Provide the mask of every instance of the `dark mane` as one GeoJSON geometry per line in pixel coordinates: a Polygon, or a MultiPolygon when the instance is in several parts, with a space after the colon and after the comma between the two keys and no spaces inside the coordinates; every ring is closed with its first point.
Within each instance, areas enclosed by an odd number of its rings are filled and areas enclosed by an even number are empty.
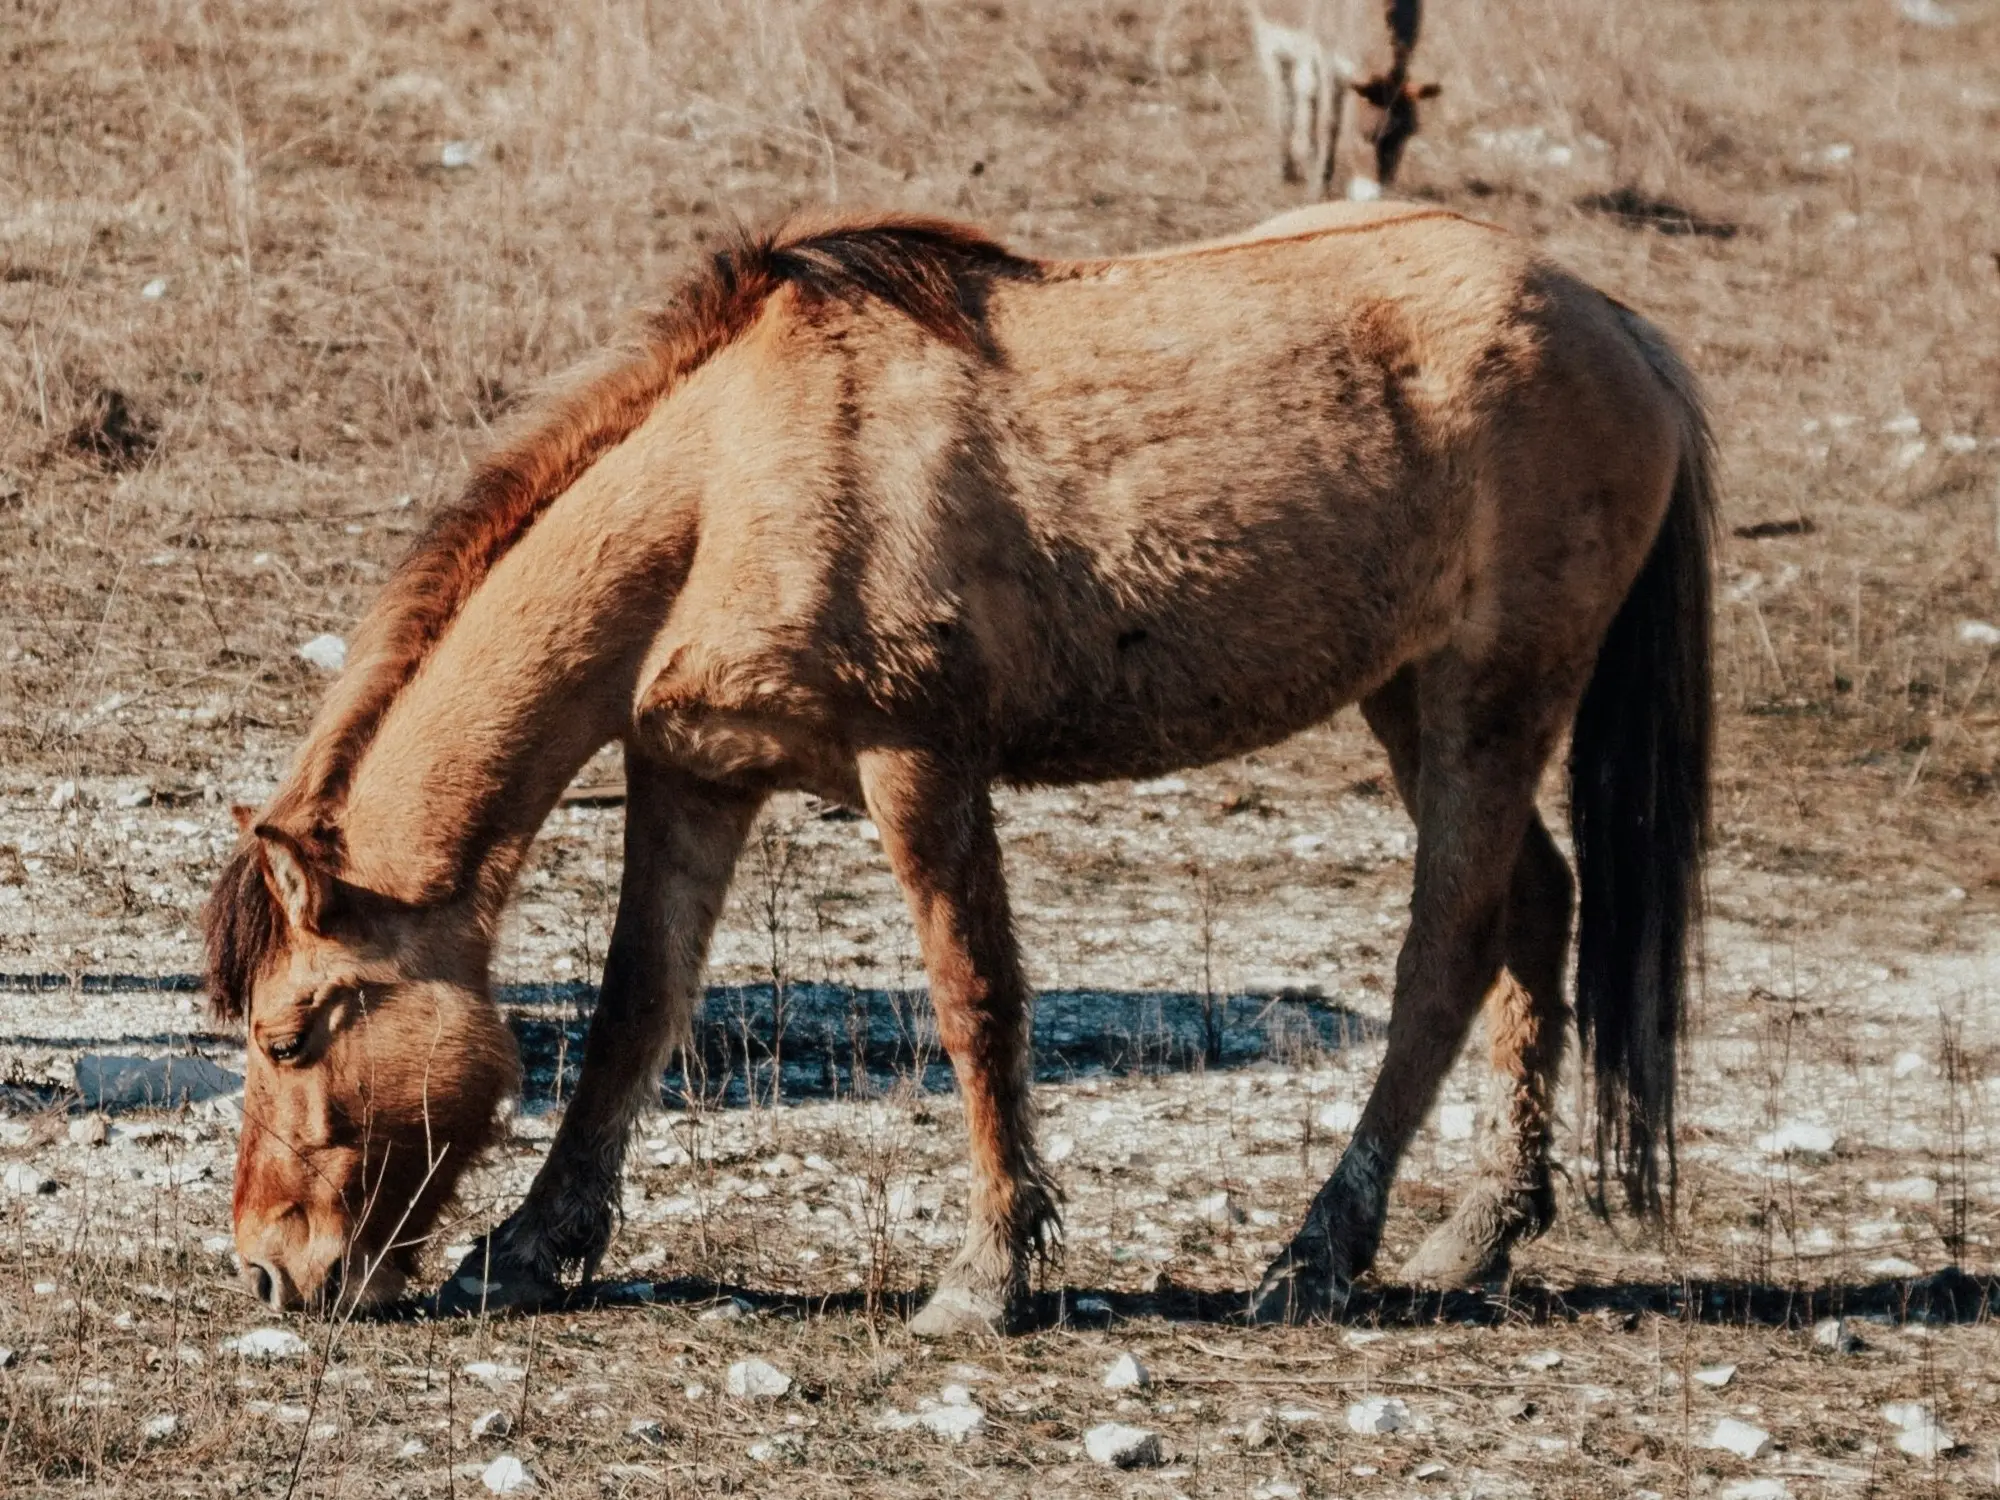
{"type": "MultiPolygon", "coordinates": [[[[403,560],[356,631],[348,667],[322,707],[293,776],[267,816],[333,852],[338,850],[333,825],[354,768],[396,698],[496,564],[593,463],[634,431],[678,382],[745,333],[773,295],[787,286],[808,303],[886,302],[939,339],[973,352],[991,353],[984,326],[984,298],[993,280],[1031,276],[1035,266],[975,230],[939,219],[889,217],[790,224],[766,235],[737,237],[688,278],[664,307],[643,319],[632,341],[576,373],[517,420],[472,474],[459,501],[439,513],[403,560]]],[[[283,938],[283,920],[262,877],[254,845],[245,842],[228,860],[203,916],[209,995],[218,1015],[243,1017],[252,983],[283,938]]]]}

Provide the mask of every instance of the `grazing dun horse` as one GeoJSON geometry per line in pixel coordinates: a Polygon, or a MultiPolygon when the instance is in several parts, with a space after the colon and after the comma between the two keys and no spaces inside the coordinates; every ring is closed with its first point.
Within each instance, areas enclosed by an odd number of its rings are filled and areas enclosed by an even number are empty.
{"type": "Polygon", "coordinates": [[[1413,84],[1407,72],[1421,23],[1421,0],[1251,0],[1249,8],[1256,51],[1267,81],[1283,180],[1294,183],[1306,180],[1308,168],[1321,198],[1331,197],[1343,162],[1348,166],[1345,196],[1363,201],[1377,199],[1393,184],[1404,150],[1419,128],[1418,105],[1441,92],[1438,83],[1413,84]]]}
{"type": "Polygon", "coordinates": [[[1375,1253],[1393,1172],[1484,1000],[1501,1095],[1477,1181],[1409,1269],[1427,1283],[1478,1278],[1550,1221],[1550,1093],[1563,1048],[1573,878],[1536,809],[1536,784],[1566,730],[1581,897],[1578,1005],[1598,1084],[1601,1149],[1642,1207],[1670,1176],[1675,1034],[1703,840],[1709,724],[1709,437],[1690,375],[1649,324],[1498,230],[1444,211],[1375,205],[1306,209],[1239,238],[1124,259],[1035,261],[955,224],[884,217],[793,228],[723,249],[619,352],[531,410],[392,576],[276,797],[244,825],[206,916],[212,999],[248,1027],[248,1086],[233,1209],[245,1278],[274,1304],[390,1299],[518,1078],[514,1048],[489,996],[488,966],[504,902],[538,827],[593,751],[622,739],[629,773],[623,884],[580,1079],[546,1161],[521,1204],[446,1282],[443,1305],[543,1306],[606,1251],[628,1135],[696,1008],[707,946],[747,832],[772,792],[800,788],[868,811],[909,904],[971,1139],[967,1240],[915,1325],[926,1334],[1013,1324],[1027,1307],[1029,1265],[1056,1230],[1059,1193],[1035,1146],[1028,989],[1013,937],[990,787],[1151,776],[1271,744],[1358,701],[1419,830],[1412,909],[1380,1073],[1338,1167],[1251,1301],[1262,1319],[1334,1314],[1375,1253]]]}

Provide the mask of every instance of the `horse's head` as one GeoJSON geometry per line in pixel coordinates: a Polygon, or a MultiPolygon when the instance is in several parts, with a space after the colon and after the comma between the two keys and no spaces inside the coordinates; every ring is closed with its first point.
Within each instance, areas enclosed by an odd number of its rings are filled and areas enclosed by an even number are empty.
{"type": "Polygon", "coordinates": [[[1350,85],[1363,103],[1357,121],[1358,136],[1374,150],[1377,189],[1386,189],[1392,184],[1406,146],[1419,129],[1418,103],[1438,96],[1442,86],[1434,81],[1420,85],[1410,82],[1399,64],[1388,72],[1350,85]]]}
{"type": "Polygon", "coordinates": [[[218,883],[206,917],[210,993],[217,1010],[246,1023],[247,1080],[234,1195],[234,1232],[245,1284],[272,1306],[381,1303],[395,1299],[416,1267],[417,1254],[464,1170],[491,1141],[499,1105],[517,1087],[518,1063],[513,1041],[487,995],[488,938],[466,901],[416,908],[373,895],[338,878],[326,842],[255,821],[239,809],[246,836],[218,883]]]}

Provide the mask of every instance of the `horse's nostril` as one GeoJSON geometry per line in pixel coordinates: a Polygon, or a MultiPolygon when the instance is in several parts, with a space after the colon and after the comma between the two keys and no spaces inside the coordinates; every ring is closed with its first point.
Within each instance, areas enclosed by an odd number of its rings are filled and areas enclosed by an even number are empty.
{"type": "Polygon", "coordinates": [[[344,1262],[336,1260],[329,1268],[324,1278],[319,1296],[323,1304],[330,1305],[338,1301],[342,1289],[344,1274],[344,1262]]]}
{"type": "Polygon", "coordinates": [[[268,1305],[275,1306],[277,1301],[276,1295],[277,1281],[270,1269],[260,1263],[252,1263],[247,1269],[250,1275],[253,1290],[258,1300],[268,1305]]]}

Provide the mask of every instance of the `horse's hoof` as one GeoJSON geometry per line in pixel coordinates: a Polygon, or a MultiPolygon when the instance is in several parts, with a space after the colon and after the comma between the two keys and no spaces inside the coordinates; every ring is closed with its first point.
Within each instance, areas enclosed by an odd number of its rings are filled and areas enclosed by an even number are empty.
{"type": "Polygon", "coordinates": [[[908,1326],[913,1335],[929,1340],[963,1337],[991,1337],[1006,1333],[1011,1321],[1006,1303],[999,1298],[962,1287],[942,1286],[911,1320],[908,1326]]]}
{"type": "Polygon", "coordinates": [[[477,1250],[440,1286],[434,1302],[439,1316],[464,1316],[526,1314],[540,1311],[558,1304],[566,1294],[560,1284],[541,1277],[526,1267],[489,1263],[482,1250],[477,1250]]]}
{"type": "Polygon", "coordinates": [[[1508,1267],[1510,1246],[1505,1240],[1495,1243],[1474,1238],[1455,1219],[1435,1229],[1401,1267],[1401,1280],[1410,1287],[1449,1290],[1472,1288],[1505,1275],[1508,1267]]]}
{"type": "Polygon", "coordinates": [[[1351,1294],[1351,1281],[1288,1248],[1272,1263],[1251,1298],[1247,1312],[1248,1321],[1259,1324],[1299,1324],[1337,1319],[1344,1310],[1351,1294]]]}
{"type": "Polygon", "coordinates": [[[1447,1221],[1431,1232],[1400,1270],[1405,1285],[1448,1290],[1474,1287],[1504,1276],[1508,1270],[1512,1246],[1519,1240],[1539,1233],[1544,1221],[1537,1217],[1535,1203],[1482,1184],[1474,1187],[1447,1221]]]}

